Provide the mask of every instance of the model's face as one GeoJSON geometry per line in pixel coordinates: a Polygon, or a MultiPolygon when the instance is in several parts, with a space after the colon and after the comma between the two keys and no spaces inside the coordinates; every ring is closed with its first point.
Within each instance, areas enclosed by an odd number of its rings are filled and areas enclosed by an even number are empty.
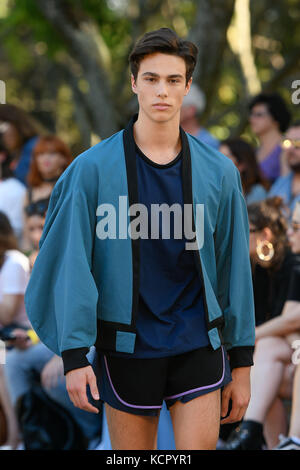
{"type": "Polygon", "coordinates": [[[260,104],[256,104],[252,109],[250,113],[249,120],[252,131],[255,135],[259,136],[267,132],[273,128],[278,129],[278,124],[273,118],[269,112],[267,106],[262,103],[260,104]]]}
{"type": "Polygon", "coordinates": [[[287,233],[292,252],[298,254],[300,253],[300,203],[297,203],[293,212],[292,216],[292,220],[287,233]]]}
{"type": "Polygon", "coordinates": [[[286,133],[284,139],[284,143],[283,147],[285,152],[286,159],[289,166],[293,171],[300,172],[300,126],[296,126],[289,129],[286,133]]]}
{"type": "Polygon", "coordinates": [[[181,57],[160,53],[155,53],[147,56],[141,61],[136,81],[132,75],[131,79],[133,92],[137,94],[140,111],[153,121],[158,122],[167,122],[180,117],[180,109],[182,104],[183,98],[189,91],[192,79],[186,84],[186,68],[185,61],[181,57]]]}

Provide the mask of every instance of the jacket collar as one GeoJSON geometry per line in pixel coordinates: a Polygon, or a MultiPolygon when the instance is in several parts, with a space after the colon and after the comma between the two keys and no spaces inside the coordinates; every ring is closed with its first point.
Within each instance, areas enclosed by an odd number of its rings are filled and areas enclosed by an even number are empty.
{"type": "MultiPolygon", "coordinates": [[[[136,151],[133,130],[133,126],[139,116],[136,113],[130,120],[124,130],[123,138],[127,175],[129,204],[133,204],[138,202],[138,186],[137,179],[136,156],[136,151]]],[[[193,198],[192,195],[192,182],[191,159],[190,149],[189,147],[188,138],[181,126],[179,128],[182,147],[182,174],[183,196],[185,204],[192,203],[193,198]]]]}

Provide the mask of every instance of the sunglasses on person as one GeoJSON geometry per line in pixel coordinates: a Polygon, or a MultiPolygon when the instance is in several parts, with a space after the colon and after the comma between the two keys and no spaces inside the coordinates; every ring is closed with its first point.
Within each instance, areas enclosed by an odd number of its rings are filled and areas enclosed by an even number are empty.
{"type": "Polygon", "coordinates": [[[43,217],[44,216],[45,216],[48,206],[49,202],[49,200],[42,200],[44,201],[39,201],[31,203],[27,206],[25,207],[25,211],[27,215],[27,216],[38,215],[43,217]]]}
{"type": "Polygon", "coordinates": [[[300,149],[300,139],[287,139],[285,138],[282,142],[282,147],[286,149],[288,149],[292,147],[300,149]]]}

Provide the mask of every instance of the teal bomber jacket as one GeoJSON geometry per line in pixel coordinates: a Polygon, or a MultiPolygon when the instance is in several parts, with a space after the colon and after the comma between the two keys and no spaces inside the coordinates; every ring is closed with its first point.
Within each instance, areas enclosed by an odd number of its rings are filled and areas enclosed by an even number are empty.
{"type": "MultiPolygon", "coordinates": [[[[97,208],[103,204],[114,205],[117,213],[122,195],[122,204],[127,201],[127,209],[138,201],[137,177],[133,131],[134,117],[126,128],[85,151],[74,160],[59,178],[52,192],[38,254],[25,295],[26,310],[33,327],[43,343],[64,359],[65,373],[72,369],[89,365],[85,355],[93,344],[100,351],[134,352],[139,295],[139,239],[124,236],[101,238],[97,236],[97,208]]],[[[206,322],[210,344],[214,350],[223,344],[227,350],[232,368],[252,365],[255,335],[253,288],[249,252],[249,225],[246,205],[242,190],[239,172],[229,158],[180,129],[183,156],[182,165],[182,177],[184,204],[193,204],[193,225],[196,229],[196,241],[199,247],[195,252],[195,259],[202,282],[206,322]],[[203,205],[204,211],[203,243],[198,243],[199,227],[195,226],[197,205],[203,205]]],[[[121,222],[129,225],[132,218],[127,212],[127,219],[121,222]]],[[[121,224],[117,218],[117,234],[121,224]]]]}

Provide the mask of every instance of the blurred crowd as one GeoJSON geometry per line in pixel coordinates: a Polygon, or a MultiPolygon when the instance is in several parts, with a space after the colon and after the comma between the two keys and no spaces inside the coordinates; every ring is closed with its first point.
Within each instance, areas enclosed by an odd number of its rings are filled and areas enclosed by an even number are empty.
{"type": "MultiPolygon", "coordinates": [[[[181,125],[184,130],[206,144],[214,147],[231,160],[239,171],[249,218],[249,254],[252,268],[256,323],[256,338],[254,362],[251,373],[251,399],[246,415],[241,423],[221,426],[219,448],[234,449],[287,448],[300,446],[300,351],[300,299],[300,122],[294,122],[286,104],[278,93],[256,95],[249,104],[249,125],[258,145],[254,146],[242,138],[230,138],[220,142],[202,124],[201,117],[205,104],[205,95],[196,85],[192,85],[190,93],[184,98],[181,114],[181,125]]],[[[0,109],[0,337],[6,344],[6,363],[0,366],[0,442],[3,448],[51,448],[51,441],[60,431],[63,436],[56,446],[60,448],[73,448],[67,441],[72,433],[73,445],[88,449],[96,448],[102,438],[103,424],[99,416],[74,408],[66,391],[62,360],[39,341],[27,317],[24,302],[24,293],[37,255],[51,193],[56,181],[74,159],[68,145],[55,135],[40,135],[28,114],[21,109],[9,104],[1,104],[0,109]],[[55,428],[47,430],[47,419],[56,414],[55,428]],[[33,437],[42,426],[46,429],[45,436],[33,437]],[[45,411],[43,417],[37,399],[45,411]]],[[[88,358],[92,364],[97,360],[93,347],[88,358]]]]}

